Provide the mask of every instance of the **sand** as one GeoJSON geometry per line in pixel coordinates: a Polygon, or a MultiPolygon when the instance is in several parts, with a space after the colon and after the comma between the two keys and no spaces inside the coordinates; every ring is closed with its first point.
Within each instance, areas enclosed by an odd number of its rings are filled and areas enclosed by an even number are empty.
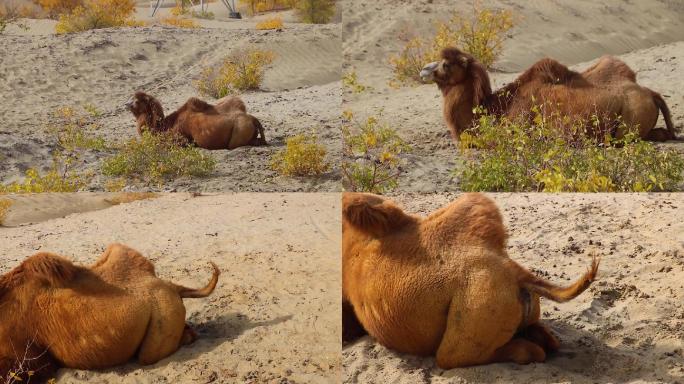
{"type": "MultiPolygon", "coordinates": [[[[551,57],[575,69],[582,69],[604,54],[616,55],[623,60],[636,72],[638,83],[662,93],[672,113],[675,127],[680,130],[684,127],[684,91],[680,85],[684,75],[684,5],[677,1],[564,1],[490,0],[481,2],[484,6],[513,10],[518,24],[510,32],[501,57],[494,65],[496,71],[489,73],[495,89],[513,80],[523,70],[543,57],[551,57]]],[[[451,10],[470,11],[470,3],[444,0],[404,1],[383,0],[371,3],[355,0],[345,1],[343,22],[344,72],[355,70],[360,83],[373,88],[361,94],[344,93],[343,110],[351,110],[360,120],[369,115],[379,116],[397,130],[414,149],[407,157],[408,164],[399,180],[399,190],[415,192],[453,191],[459,189],[459,181],[453,172],[459,165],[458,149],[452,142],[442,117],[442,99],[436,85],[428,84],[394,89],[388,86],[392,71],[388,61],[390,56],[400,53],[402,44],[398,37],[402,31],[411,31],[417,35],[429,36],[434,33],[434,21],[448,19],[451,10]]],[[[673,141],[658,146],[676,149],[684,156],[684,143],[673,141]]],[[[656,126],[665,127],[661,116],[656,126]]]]}
{"type": "MultiPolygon", "coordinates": [[[[185,299],[188,321],[199,333],[199,340],[154,365],[142,367],[134,363],[104,371],[59,370],[58,383],[94,382],[101,383],[230,383],[239,382],[262,383],[328,383],[340,381],[340,215],[339,194],[287,194],[242,194],[195,196],[188,194],[172,194],[95,211],[77,213],[15,228],[0,228],[0,273],[5,273],[26,257],[38,251],[50,251],[67,256],[79,263],[92,264],[110,242],[122,242],[138,250],[153,261],[159,276],[187,286],[203,286],[210,276],[209,261],[214,261],[222,271],[217,290],[207,299],[185,299]]],[[[42,204],[74,206],[75,202],[58,196],[40,195],[47,202],[17,203],[12,208],[18,211],[42,204]]]]}
{"type": "MultiPolygon", "coordinates": [[[[126,190],[195,191],[335,191],[340,190],[338,162],[341,156],[340,111],[341,36],[339,24],[317,25],[289,23],[287,16],[285,28],[278,31],[256,31],[254,19],[235,20],[223,18],[218,9],[216,20],[201,20],[202,29],[186,30],[156,25],[140,28],[122,28],[95,30],[64,36],[54,35],[54,20],[26,20],[28,32],[11,26],[0,40],[0,92],[10,100],[0,105],[0,182],[20,181],[28,167],[36,167],[42,171],[49,169],[57,141],[46,129],[54,120],[52,113],[61,106],[79,107],[88,104],[94,105],[101,114],[95,121],[102,127],[96,133],[112,144],[137,136],[133,116],[123,105],[135,90],[143,90],[158,98],[168,114],[191,97],[201,97],[210,102],[214,100],[199,95],[193,84],[203,67],[218,65],[229,53],[246,48],[256,48],[275,51],[276,59],[265,75],[261,90],[242,94],[249,112],[261,120],[269,145],[265,147],[244,147],[233,150],[212,151],[218,162],[216,170],[207,178],[186,178],[170,181],[160,187],[128,183],[126,190]],[[279,176],[270,166],[270,156],[284,147],[287,136],[315,132],[320,142],[326,146],[332,169],[321,177],[294,178],[279,176]]],[[[96,175],[84,190],[103,191],[108,180],[100,173],[101,162],[116,151],[86,152],[73,170],[83,172],[92,172],[96,175]]],[[[137,13],[147,15],[150,8],[140,7],[137,13]]],[[[159,17],[170,11],[165,7],[159,17]]]]}
{"type": "MultiPolygon", "coordinates": [[[[501,209],[510,237],[508,246],[509,256],[555,283],[567,284],[586,270],[594,253],[602,258],[597,281],[579,297],[567,303],[559,304],[542,299],[542,319],[560,339],[562,348],[545,363],[522,366],[512,364],[496,364],[444,371],[436,367],[434,359],[398,354],[365,337],[343,348],[344,383],[607,383],[684,383],[684,245],[684,195],[674,194],[489,194],[501,209]]],[[[456,198],[458,194],[402,194],[395,197],[408,211],[426,214],[456,198]]]]}

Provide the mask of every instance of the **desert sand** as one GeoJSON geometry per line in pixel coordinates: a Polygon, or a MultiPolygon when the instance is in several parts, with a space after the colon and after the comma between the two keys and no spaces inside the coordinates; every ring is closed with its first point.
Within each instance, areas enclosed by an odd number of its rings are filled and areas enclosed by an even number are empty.
{"type": "MultiPolygon", "coordinates": [[[[14,228],[0,228],[0,273],[5,273],[28,256],[40,251],[49,251],[69,257],[81,264],[92,264],[110,242],[121,242],[135,248],[152,260],[160,277],[188,286],[203,286],[212,272],[207,262],[214,261],[222,271],[217,290],[207,299],[186,299],[187,320],[201,336],[194,344],[182,348],[170,357],[150,366],[142,367],[134,363],[100,372],[61,369],[57,377],[59,383],[95,382],[100,383],[337,383],[340,378],[340,215],[339,194],[286,194],[253,194],[247,193],[197,197],[179,193],[88,212],[73,213],[63,218],[54,218],[14,228]]],[[[83,194],[65,196],[45,194],[33,197],[33,201],[15,201],[10,216],[48,205],[66,208],[78,206],[77,198],[95,201],[99,195],[83,194]]]]}
{"type": "MultiPolygon", "coordinates": [[[[627,63],[637,74],[637,82],[664,95],[671,111],[676,129],[684,128],[684,91],[681,85],[684,74],[684,3],[676,1],[638,1],[588,0],[566,1],[489,0],[481,2],[482,6],[512,10],[517,24],[508,34],[501,57],[494,65],[495,71],[489,73],[495,89],[515,79],[519,73],[541,58],[551,57],[575,69],[584,69],[601,56],[607,54],[616,55],[627,63]]],[[[417,192],[451,191],[458,190],[459,181],[452,171],[459,166],[459,151],[452,142],[442,117],[442,97],[434,83],[393,89],[388,84],[393,75],[388,58],[399,53],[403,45],[399,37],[405,31],[428,37],[435,33],[434,22],[448,20],[452,11],[471,12],[471,2],[442,0],[403,1],[383,0],[371,3],[357,0],[348,0],[343,5],[343,30],[344,72],[355,70],[360,83],[373,88],[361,94],[344,93],[343,110],[351,110],[360,120],[371,114],[390,124],[413,148],[403,175],[399,179],[399,190],[417,192]]],[[[681,142],[671,141],[660,146],[677,149],[684,157],[684,146],[681,142]]],[[[661,115],[656,127],[665,127],[661,115]]]]}
{"type": "MultiPolygon", "coordinates": [[[[508,250],[510,257],[553,282],[567,284],[586,270],[593,254],[601,257],[598,279],[587,291],[572,301],[561,304],[541,299],[542,319],[561,340],[561,349],[544,363],[521,366],[513,364],[495,364],[444,371],[436,367],[435,359],[398,354],[365,337],[343,348],[344,382],[349,383],[613,383],[684,383],[684,233],[684,196],[677,194],[519,194],[488,194],[499,206],[510,235],[508,250]]],[[[459,194],[401,194],[394,197],[408,211],[425,215],[456,198],[459,194]]]]}
{"type": "MultiPolygon", "coordinates": [[[[256,22],[266,16],[236,20],[227,18],[228,11],[218,2],[210,4],[215,20],[198,20],[202,28],[189,30],[155,25],[155,20],[168,15],[172,1],[166,1],[155,18],[150,18],[149,2],[142,1],[136,12],[137,20],[145,20],[153,25],[140,28],[119,28],[95,30],[64,36],[55,35],[53,20],[23,20],[29,30],[10,26],[0,40],[0,92],[7,98],[0,108],[0,182],[6,183],[20,180],[27,168],[36,167],[43,172],[49,168],[57,141],[46,129],[54,119],[51,115],[58,107],[92,105],[102,114],[95,120],[101,127],[97,134],[113,144],[137,136],[133,116],[123,105],[135,90],[142,90],[158,98],[168,114],[179,107],[190,97],[200,97],[212,103],[212,98],[200,96],[192,84],[203,67],[218,65],[230,53],[241,49],[256,48],[275,51],[276,59],[267,71],[260,91],[241,93],[249,112],[261,120],[269,145],[264,147],[243,147],[235,150],[212,151],[217,160],[217,168],[210,177],[177,179],[160,186],[127,185],[127,190],[200,191],[336,191],[340,189],[338,164],[341,156],[340,109],[341,36],[339,23],[311,25],[297,23],[292,12],[280,12],[286,25],[282,30],[260,31],[255,29],[256,22]],[[279,176],[269,165],[272,154],[283,148],[287,136],[315,132],[328,151],[328,159],[334,167],[322,177],[294,178],[279,176]]],[[[87,153],[74,169],[83,172],[94,171],[95,177],[85,189],[91,191],[104,191],[106,181],[99,171],[101,161],[115,152],[110,150],[87,153]]]]}

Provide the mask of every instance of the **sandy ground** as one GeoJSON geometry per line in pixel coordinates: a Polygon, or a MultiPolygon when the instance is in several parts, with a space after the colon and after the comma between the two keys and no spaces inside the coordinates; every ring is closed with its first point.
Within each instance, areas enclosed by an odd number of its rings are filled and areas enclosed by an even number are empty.
{"type": "MultiPolygon", "coordinates": [[[[67,256],[79,263],[92,264],[110,242],[122,242],[140,251],[154,262],[158,276],[188,286],[203,286],[210,275],[209,261],[216,262],[222,271],[217,290],[207,299],[186,299],[187,319],[199,333],[200,339],[153,366],[142,367],[134,363],[101,372],[59,370],[58,382],[137,383],[328,383],[340,381],[340,216],[339,194],[245,194],[236,194],[193,197],[188,194],[174,194],[90,212],[79,213],[16,228],[0,228],[0,273],[5,273],[26,257],[38,251],[50,251],[67,256]]],[[[29,203],[16,202],[13,208],[15,214],[34,209],[36,205],[75,206],[74,195],[40,195],[29,203]]]]}
{"type": "MultiPolygon", "coordinates": [[[[561,350],[544,363],[521,366],[513,364],[497,364],[444,371],[436,367],[434,359],[399,354],[385,348],[367,337],[343,348],[344,382],[349,383],[608,383],[684,383],[684,229],[684,195],[673,194],[489,194],[499,206],[510,234],[508,249],[512,258],[554,282],[567,284],[586,270],[592,253],[602,257],[597,281],[583,294],[568,303],[558,304],[542,299],[542,319],[561,338],[561,350]]],[[[395,197],[408,211],[426,214],[456,198],[458,194],[404,194],[395,197]]]]}
{"type": "MultiPolygon", "coordinates": [[[[503,55],[494,66],[497,71],[490,74],[494,90],[513,80],[520,72],[543,57],[552,57],[579,71],[604,54],[618,55],[636,72],[638,82],[663,94],[672,113],[675,126],[681,130],[684,126],[684,91],[680,85],[684,76],[684,3],[677,1],[647,1],[579,0],[570,2],[558,0],[488,0],[481,2],[483,6],[513,10],[517,23],[504,43],[503,55]]],[[[452,143],[442,117],[442,98],[435,85],[419,85],[393,89],[387,85],[392,76],[389,57],[400,52],[402,44],[398,36],[404,31],[428,37],[434,33],[434,21],[448,19],[453,9],[470,13],[470,1],[457,2],[445,0],[400,1],[384,0],[371,3],[357,0],[347,0],[343,6],[343,29],[344,71],[356,70],[360,83],[373,88],[361,94],[344,93],[343,110],[352,110],[359,119],[369,115],[380,116],[398,131],[415,150],[407,157],[408,165],[399,182],[399,190],[417,192],[452,191],[458,188],[458,180],[452,171],[458,166],[458,150],[452,143]]],[[[676,149],[684,155],[684,143],[670,142],[662,146],[676,149]]],[[[665,127],[661,116],[657,126],[665,127]]]]}
{"type": "MultiPolygon", "coordinates": [[[[249,112],[261,120],[269,143],[268,147],[244,147],[231,151],[211,151],[219,163],[215,172],[205,179],[192,178],[173,180],[158,190],[173,191],[335,191],[340,190],[338,165],[341,155],[341,136],[339,128],[341,88],[340,84],[341,52],[340,24],[308,25],[287,22],[293,19],[291,12],[284,13],[285,28],[279,31],[258,31],[254,29],[256,19],[231,20],[224,17],[215,2],[216,20],[201,20],[202,29],[186,30],[154,25],[146,27],[96,30],[64,36],[54,35],[54,20],[26,20],[28,32],[11,26],[0,40],[0,92],[9,100],[0,106],[0,183],[20,180],[28,167],[47,169],[51,163],[51,153],[56,147],[55,138],[47,132],[47,126],[55,120],[50,116],[57,107],[93,104],[102,114],[96,119],[101,128],[98,134],[113,143],[137,136],[133,116],[123,106],[135,90],[143,90],[158,98],[169,114],[190,97],[199,96],[192,84],[204,66],[219,65],[224,57],[238,49],[255,48],[275,51],[276,60],[266,72],[261,91],[241,94],[249,112]],[[328,151],[328,159],[333,165],[331,172],[316,178],[283,178],[270,168],[271,155],[283,148],[287,136],[315,132],[328,151]]],[[[103,191],[107,180],[99,173],[101,161],[114,152],[87,152],[77,166],[77,171],[93,171],[96,175],[86,190],[103,191]]],[[[140,19],[149,18],[149,7],[139,7],[140,19]]],[[[136,190],[149,188],[130,184],[127,189],[136,190]]],[[[167,1],[158,18],[169,12],[167,1]]]]}

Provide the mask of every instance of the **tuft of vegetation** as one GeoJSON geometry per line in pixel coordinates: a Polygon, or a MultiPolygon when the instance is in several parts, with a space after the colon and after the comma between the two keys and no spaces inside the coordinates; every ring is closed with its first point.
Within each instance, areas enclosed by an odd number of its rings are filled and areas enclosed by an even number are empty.
{"type": "Polygon", "coordinates": [[[275,17],[269,18],[257,23],[256,25],[256,29],[259,30],[265,30],[282,29],[284,25],[281,17],[277,16],[275,17]]]}
{"type": "Polygon", "coordinates": [[[12,204],[12,201],[8,199],[0,199],[0,226],[4,224],[3,223],[12,204]]]}
{"type": "Polygon", "coordinates": [[[570,129],[559,122],[569,119],[548,119],[541,116],[539,108],[535,106],[533,119],[510,120],[482,114],[474,127],[461,135],[460,146],[465,158],[464,164],[457,173],[461,180],[461,188],[466,191],[508,191],[581,192],[674,191],[683,180],[684,160],[674,151],[657,149],[650,143],[640,139],[635,130],[631,130],[623,139],[612,139],[608,134],[600,141],[583,133],[584,122],[578,121],[570,129]]]}
{"type": "Polygon", "coordinates": [[[430,39],[412,36],[406,32],[402,34],[401,39],[405,42],[401,52],[397,55],[391,56],[389,60],[395,75],[389,85],[397,86],[420,82],[419,72],[425,64],[439,60],[441,51],[445,48],[455,46],[472,55],[485,66],[489,68],[498,58],[501,54],[506,33],[514,26],[513,13],[507,10],[495,10],[482,7],[478,1],[474,1],[472,15],[466,17],[455,11],[447,22],[441,21],[436,22],[436,34],[430,39]]]}
{"type": "Polygon", "coordinates": [[[154,183],[160,185],[166,180],[177,177],[190,176],[205,177],[212,173],[216,166],[216,159],[207,152],[192,146],[183,147],[178,145],[178,139],[170,134],[155,134],[145,131],[140,138],[131,139],[123,144],[116,155],[107,159],[103,162],[102,171],[105,176],[122,177],[146,183],[154,183]]]}
{"type": "MultiPolygon", "coordinates": [[[[343,126],[344,152],[349,161],[344,161],[341,167],[344,177],[344,183],[347,190],[362,192],[383,193],[395,189],[398,185],[398,178],[401,173],[404,162],[401,155],[411,150],[410,146],[397,134],[396,130],[385,124],[382,124],[373,116],[367,118],[365,122],[356,124],[352,126],[347,125],[343,126]]],[[[351,122],[354,115],[348,111],[343,114],[346,121],[351,122]]]]}
{"type": "Polygon", "coordinates": [[[5,30],[11,23],[23,29],[28,29],[27,26],[19,21],[20,18],[36,16],[37,12],[31,4],[22,4],[17,0],[4,0],[0,5],[0,34],[4,33],[5,30]]]}
{"type": "Polygon", "coordinates": [[[192,11],[192,17],[198,18],[201,19],[213,20],[215,17],[214,13],[209,11],[203,11],[195,12],[197,11],[192,11]]]}
{"type": "Polygon", "coordinates": [[[200,25],[192,19],[184,18],[176,16],[171,16],[160,19],[160,24],[178,28],[193,29],[200,28],[200,25]]]}
{"type": "Polygon", "coordinates": [[[364,84],[359,83],[357,75],[355,70],[351,70],[343,75],[342,81],[344,88],[356,94],[364,92],[371,89],[371,87],[363,85],[364,84]]]}
{"type": "Polygon", "coordinates": [[[219,67],[205,67],[200,74],[199,79],[195,81],[195,85],[199,92],[205,95],[211,96],[217,99],[240,91],[260,89],[259,88],[263,80],[265,70],[273,61],[275,57],[274,52],[256,49],[240,50],[227,57],[219,67]]]}
{"type": "Polygon", "coordinates": [[[301,22],[313,24],[324,24],[330,22],[335,13],[335,0],[295,0],[293,6],[301,22]]]}
{"type": "Polygon", "coordinates": [[[327,152],[325,146],[319,143],[315,135],[304,135],[302,134],[291,137],[286,140],[286,148],[275,153],[271,159],[271,168],[283,175],[290,176],[318,176],[330,170],[330,163],[325,160],[327,152]]]}
{"type": "Polygon", "coordinates": [[[134,0],[84,0],[82,5],[78,5],[67,13],[62,13],[59,17],[59,21],[56,26],[56,33],[61,34],[72,33],[95,29],[126,26],[137,26],[141,24],[136,22],[130,16],[134,13],[135,4],[134,0]]]}

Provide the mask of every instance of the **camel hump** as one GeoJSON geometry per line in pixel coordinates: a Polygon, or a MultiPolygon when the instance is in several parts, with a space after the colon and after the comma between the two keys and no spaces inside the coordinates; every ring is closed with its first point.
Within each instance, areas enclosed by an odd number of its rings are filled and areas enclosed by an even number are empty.
{"type": "Polygon", "coordinates": [[[200,289],[196,289],[184,287],[185,286],[175,285],[179,295],[182,298],[201,298],[209,296],[214,290],[218,282],[219,277],[221,272],[217,265],[211,261],[210,264],[212,266],[213,270],[212,276],[208,284],[204,287],[200,289]]]}
{"type": "Polygon", "coordinates": [[[195,112],[203,112],[205,113],[215,111],[215,107],[200,99],[193,97],[189,98],[186,103],[187,108],[195,112]]]}
{"type": "Polygon", "coordinates": [[[530,292],[557,302],[565,302],[575,298],[589,287],[596,278],[600,259],[593,257],[591,266],[582,276],[571,285],[566,287],[558,286],[536,276],[522,267],[518,265],[520,272],[520,286],[530,292]]]}
{"type": "Polygon", "coordinates": [[[392,202],[375,195],[362,193],[346,193],[343,195],[342,210],[343,219],[358,229],[369,232],[373,232],[380,235],[384,234],[390,230],[406,223],[411,218],[392,202]]]}
{"type": "Polygon", "coordinates": [[[124,266],[127,271],[140,270],[145,271],[149,274],[156,275],[154,265],[138,251],[126,245],[119,243],[111,243],[106,249],[96,263],[91,268],[110,268],[116,265],[124,266]]]}
{"type": "Polygon", "coordinates": [[[566,66],[551,58],[543,58],[530,67],[520,78],[524,82],[532,80],[539,80],[545,83],[554,83],[552,84],[566,83],[572,80],[576,80],[581,74],[571,70],[566,66]]]}
{"type": "Polygon", "coordinates": [[[81,269],[68,260],[55,254],[45,252],[41,252],[34,255],[24,261],[19,267],[23,272],[25,279],[39,279],[51,285],[56,286],[64,285],[73,279],[81,269]]]}

